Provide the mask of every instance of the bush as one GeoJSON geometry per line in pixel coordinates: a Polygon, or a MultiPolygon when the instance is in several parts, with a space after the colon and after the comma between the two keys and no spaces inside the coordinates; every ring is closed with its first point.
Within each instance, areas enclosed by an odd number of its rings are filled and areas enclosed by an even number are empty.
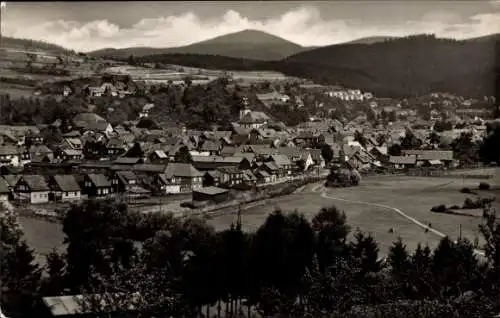
{"type": "Polygon", "coordinates": [[[481,182],[479,185],[479,190],[488,190],[490,189],[490,185],[489,184],[485,182],[481,182]]]}
{"type": "Polygon", "coordinates": [[[470,198],[466,198],[465,200],[462,208],[465,209],[475,209],[480,207],[478,201],[474,201],[470,198]]]}
{"type": "Polygon", "coordinates": [[[444,213],[447,209],[445,205],[444,204],[440,204],[442,205],[435,206],[431,208],[432,213],[433,212],[444,213]]]}
{"type": "Polygon", "coordinates": [[[463,188],[459,191],[462,193],[468,194],[472,193],[471,189],[466,187],[464,188],[463,188]]]}
{"type": "Polygon", "coordinates": [[[460,206],[456,205],[454,205],[448,208],[451,210],[455,210],[460,209],[460,206]]]}
{"type": "Polygon", "coordinates": [[[469,198],[466,198],[463,205],[463,209],[478,209],[486,207],[489,204],[495,200],[495,198],[493,197],[489,197],[485,198],[479,198],[476,200],[475,201],[469,198]]]}

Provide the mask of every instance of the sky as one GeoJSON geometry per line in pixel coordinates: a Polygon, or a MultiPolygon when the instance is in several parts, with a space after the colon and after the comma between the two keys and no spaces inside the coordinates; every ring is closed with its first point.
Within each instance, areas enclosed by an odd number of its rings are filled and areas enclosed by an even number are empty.
{"type": "Polygon", "coordinates": [[[488,1],[440,1],[400,0],[382,1],[371,0],[367,1],[234,1],[132,2],[8,2],[1,12],[2,36],[42,40],[83,52],[112,47],[117,48],[136,46],[173,47],[186,45],[218,36],[247,29],[254,29],[267,32],[304,46],[320,46],[340,43],[366,37],[379,36],[404,36],[413,34],[432,33],[439,37],[462,39],[487,35],[500,32],[500,0],[488,1]]]}

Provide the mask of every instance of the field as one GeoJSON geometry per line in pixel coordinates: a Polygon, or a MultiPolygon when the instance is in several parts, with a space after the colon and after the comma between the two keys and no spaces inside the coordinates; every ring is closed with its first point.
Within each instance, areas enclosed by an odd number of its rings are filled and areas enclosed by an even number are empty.
{"type": "MultiPolygon", "coordinates": [[[[328,199],[317,194],[309,193],[296,194],[278,199],[273,205],[262,206],[243,212],[243,225],[246,230],[255,230],[276,207],[280,207],[284,211],[292,211],[296,209],[310,219],[324,206],[335,205],[346,213],[348,222],[355,231],[357,227],[364,232],[371,233],[379,243],[381,251],[384,255],[392,243],[399,235],[410,249],[414,249],[418,243],[427,244],[431,247],[435,247],[439,240],[439,236],[431,232],[426,233],[423,229],[390,209],[359,203],[341,201],[332,198],[369,203],[381,204],[396,208],[425,224],[431,223],[433,228],[454,238],[458,237],[461,231],[462,235],[473,241],[476,236],[482,242],[477,226],[481,223],[481,218],[464,216],[432,213],[429,208],[439,204],[454,205],[462,205],[467,195],[458,192],[462,187],[477,188],[479,180],[472,179],[400,177],[390,177],[382,176],[366,178],[359,187],[331,189],[327,190],[328,199]],[[388,233],[391,226],[395,233],[388,233]]],[[[217,229],[223,229],[230,225],[236,219],[234,214],[213,219],[209,222],[217,229]]]]}
{"type": "MultiPolygon", "coordinates": [[[[385,254],[392,243],[399,235],[410,249],[414,249],[419,242],[434,247],[441,237],[431,232],[426,232],[422,228],[390,209],[365,203],[383,204],[398,209],[425,224],[431,223],[433,228],[454,238],[458,237],[461,230],[462,235],[472,240],[476,237],[482,242],[478,229],[482,218],[476,217],[431,213],[430,208],[438,204],[461,205],[469,195],[460,193],[462,187],[476,188],[481,180],[471,179],[382,176],[365,178],[360,186],[351,188],[326,189],[326,198],[312,191],[314,187],[308,184],[302,192],[271,200],[271,203],[246,210],[242,213],[243,229],[249,231],[254,231],[263,223],[268,214],[278,207],[285,211],[297,210],[310,219],[323,207],[333,204],[345,212],[353,232],[358,228],[362,231],[373,235],[379,243],[381,253],[385,254]],[[352,201],[363,201],[364,203],[345,202],[337,199],[352,201]],[[394,233],[389,233],[390,228],[394,228],[394,233]]],[[[62,249],[63,234],[61,225],[31,218],[21,217],[27,240],[31,247],[40,255],[47,254],[54,248],[62,249]]],[[[219,231],[228,228],[236,219],[235,211],[228,211],[225,215],[215,217],[207,222],[219,231]]]]}

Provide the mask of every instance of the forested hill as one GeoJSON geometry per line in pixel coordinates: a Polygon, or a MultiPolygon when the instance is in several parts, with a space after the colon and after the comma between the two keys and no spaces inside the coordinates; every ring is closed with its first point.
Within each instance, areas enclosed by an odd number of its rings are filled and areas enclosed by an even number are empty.
{"type": "Polygon", "coordinates": [[[33,40],[29,39],[24,39],[8,37],[2,37],[0,48],[19,49],[28,49],[38,51],[45,51],[49,52],[58,53],[72,52],[72,50],[63,47],[58,45],[42,41],[33,40]]]}
{"type": "Polygon", "coordinates": [[[320,48],[297,54],[285,59],[285,63],[306,63],[320,67],[331,66],[342,68],[362,70],[372,77],[384,89],[391,89],[403,94],[412,94],[425,93],[429,91],[447,91],[464,95],[495,95],[495,79],[498,72],[498,62],[500,54],[497,38],[493,36],[480,40],[474,39],[463,41],[459,41],[448,39],[438,39],[431,35],[420,35],[404,38],[392,39],[367,45],[361,44],[354,44],[334,45],[320,48]]]}

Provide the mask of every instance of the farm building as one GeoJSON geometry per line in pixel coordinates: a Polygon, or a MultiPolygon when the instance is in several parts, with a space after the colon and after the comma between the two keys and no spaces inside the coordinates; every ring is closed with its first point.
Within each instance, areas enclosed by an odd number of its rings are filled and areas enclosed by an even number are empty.
{"type": "Polygon", "coordinates": [[[209,201],[215,203],[219,203],[225,201],[229,199],[229,190],[216,187],[212,186],[208,187],[205,187],[198,190],[193,190],[193,192],[192,197],[193,201],[209,201]]]}

